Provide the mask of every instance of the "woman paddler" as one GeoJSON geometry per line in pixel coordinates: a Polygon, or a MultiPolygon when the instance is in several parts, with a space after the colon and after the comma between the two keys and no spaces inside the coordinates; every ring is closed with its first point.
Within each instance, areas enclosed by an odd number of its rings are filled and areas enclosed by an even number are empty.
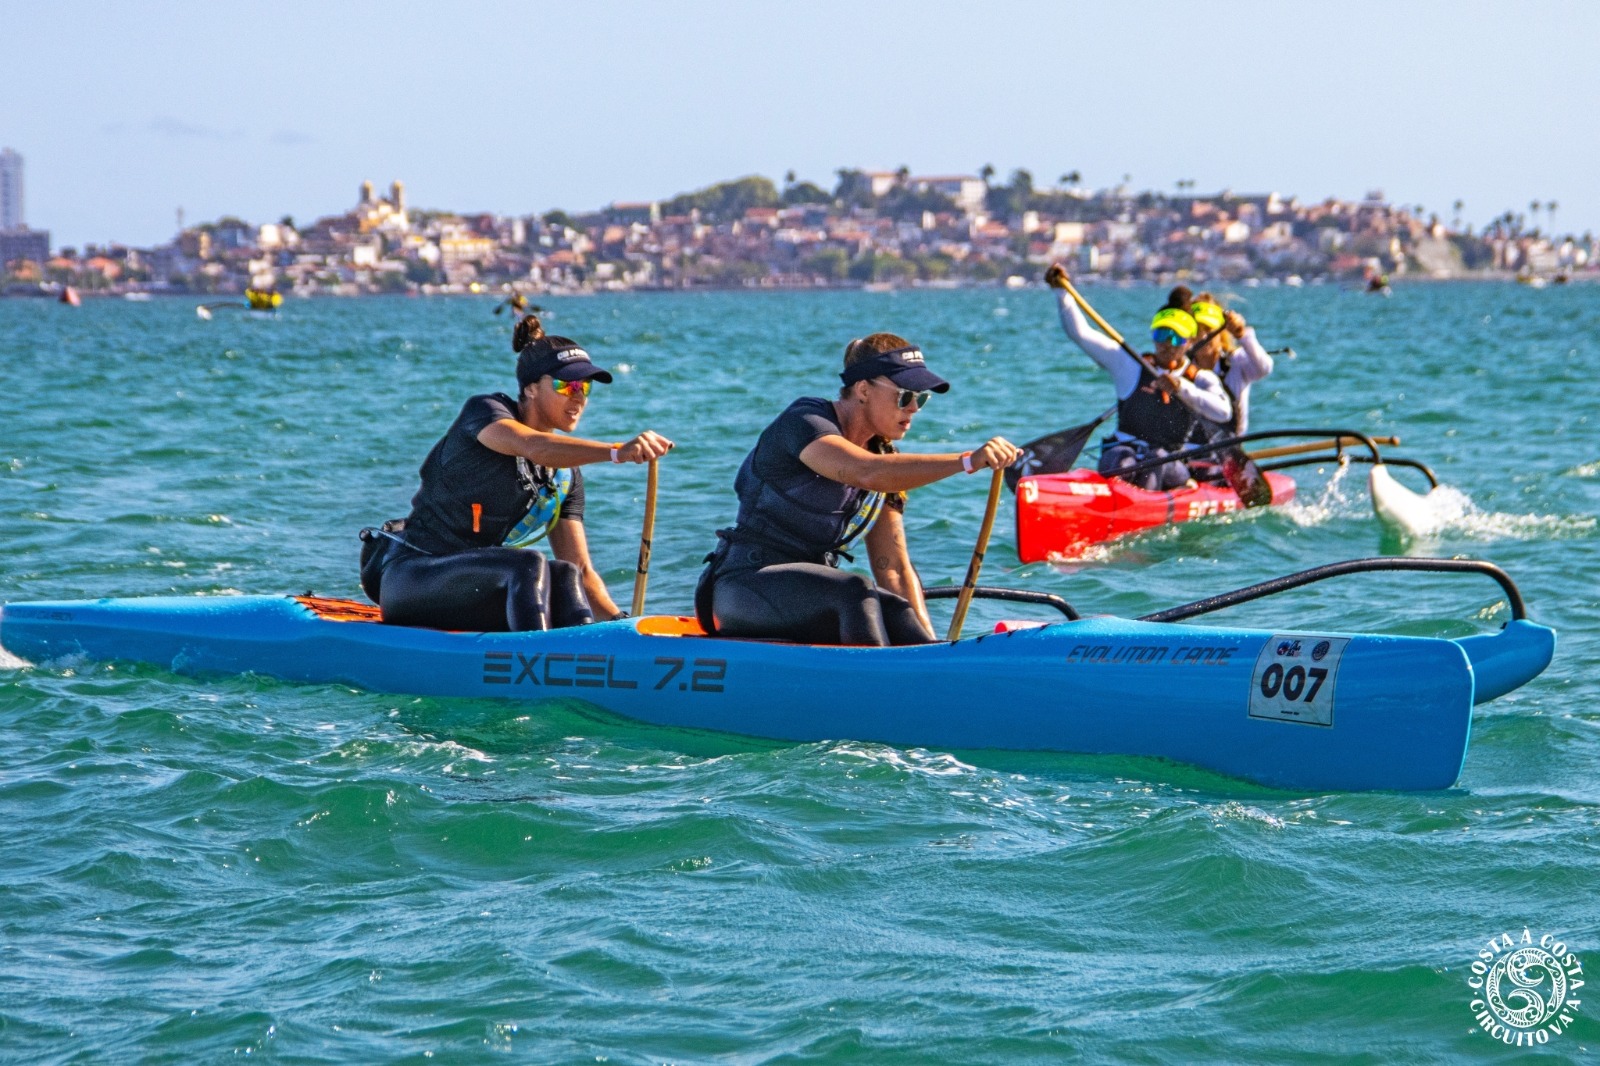
{"type": "Polygon", "coordinates": [[[541,630],[623,617],[590,560],[583,521],[585,496],[581,466],[597,462],[644,463],[664,455],[674,443],[648,429],[622,444],[562,436],[576,429],[593,383],[613,380],[575,340],[545,334],[537,316],[530,314],[520,320],[513,336],[519,392],[516,398],[498,393],[472,396],[426,458],[410,515],[401,523],[391,523],[369,546],[380,550],[363,553],[362,583],[388,623],[469,631],[541,630]],[[549,560],[531,545],[547,536],[555,559],[549,560]]]}
{"type": "Polygon", "coordinates": [[[1202,336],[1211,338],[1203,344],[1192,347],[1188,356],[1198,368],[1217,373],[1232,403],[1232,417],[1218,428],[1230,436],[1248,433],[1249,395],[1251,386],[1269,376],[1274,371],[1274,359],[1259,342],[1255,332],[1238,312],[1223,308],[1210,293],[1202,293],[1194,298],[1187,309],[1195,320],[1202,336]]]}
{"type": "MultiPolygon", "coordinates": [[[[1164,306],[1150,322],[1154,353],[1139,359],[1089,324],[1064,284],[1071,280],[1060,264],[1052,264],[1044,276],[1047,283],[1058,289],[1058,309],[1066,334],[1111,376],[1118,400],[1116,433],[1103,441],[1098,471],[1104,477],[1120,476],[1121,470],[1183,449],[1201,418],[1222,425],[1232,417],[1232,404],[1216,373],[1196,366],[1186,355],[1187,346],[1198,334],[1197,322],[1187,311],[1164,306]]],[[[1170,490],[1190,483],[1190,474],[1184,462],[1173,461],[1127,478],[1131,483],[1149,490],[1170,490]]]]}
{"type": "Polygon", "coordinates": [[[718,531],[719,543],[696,589],[696,613],[704,630],[726,636],[780,638],[806,643],[882,646],[930,643],[936,640],[907,547],[902,516],[907,491],[962,472],[1006,468],[1020,455],[1017,447],[998,437],[967,453],[903,454],[894,449],[933,392],[946,393],[950,384],[927,368],[922,351],[898,335],[878,332],[846,346],[839,398],[799,398],[763,431],[739,470],[734,486],[740,504],[735,526],[718,531]],[[873,578],[839,570],[837,561],[858,537],[864,537],[873,578]]]}

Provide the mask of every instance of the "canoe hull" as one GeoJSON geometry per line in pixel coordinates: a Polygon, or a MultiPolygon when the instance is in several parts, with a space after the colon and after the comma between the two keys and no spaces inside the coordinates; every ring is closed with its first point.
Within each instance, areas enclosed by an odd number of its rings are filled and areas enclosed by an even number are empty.
{"type": "MultiPolygon", "coordinates": [[[[0,645],[34,663],[74,656],[139,661],[190,674],[258,674],[296,682],[340,683],[386,693],[530,700],[579,699],[644,722],[800,742],[847,738],[938,749],[1044,751],[1165,757],[1268,785],[1298,790],[1441,789],[1455,783],[1465,757],[1475,692],[1473,662],[1458,642],[1420,637],[1274,633],[1098,618],[992,634],[948,644],[889,649],[809,646],[641,633],[635,621],[621,621],[546,633],[452,633],[328,619],[288,597],[190,597],[10,604],[0,614],[0,645]],[[1298,705],[1286,701],[1298,662],[1303,674],[1334,668],[1322,693],[1302,679],[1298,705]],[[1276,665],[1276,701],[1264,698],[1276,665]]],[[[1508,684],[1513,660],[1526,672],[1539,652],[1506,650],[1493,641],[1536,646],[1549,631],[1528,622],[1484,639],[1475,656],[1498,660],[1497,686],[1508,684]]]]}
{"type": "MultiPolygon", "coordinates": [[[[1243,506],[1237,494],[1226,485],[1207,484],[1171,492],[1149,492],[1117,479],[1109,479],[1084,468],[1063,473],[1020,478],[1016,495],[1016,527],[1019,556],[1024,563],[1077,559],[1094,546],[1118,537],[1162,526],[1240,510],[1243,506]]],[[[1295,481],[1279,472],[1265,474],[1272,488],[1273,506],[1289,502],[1295,495],[1295,481]]]]}

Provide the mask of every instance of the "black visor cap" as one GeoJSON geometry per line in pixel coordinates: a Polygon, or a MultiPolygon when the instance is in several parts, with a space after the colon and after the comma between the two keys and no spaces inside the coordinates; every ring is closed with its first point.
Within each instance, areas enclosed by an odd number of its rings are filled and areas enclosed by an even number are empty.
{"type": "Polygon", "coordinates": [[[880,354],[850,366],[840,376],[845,385],[882,376],[887,378],[898,387],[915,391],[930,391],[943,394],[950,389],[949,383],[926,367],[923,354],[917,347],[907,347],[880,354]]]}
{"type": "Polygon", "coordinates": [[[586,351],[574,341],[552,337],[537,341],[525,348],[519,356],[517,370],[519,385],[524,387],[548,375],[558,380],[567,381],[596,380],[609,385],[614,380],[610,372],[593,363],[586,351]]]}

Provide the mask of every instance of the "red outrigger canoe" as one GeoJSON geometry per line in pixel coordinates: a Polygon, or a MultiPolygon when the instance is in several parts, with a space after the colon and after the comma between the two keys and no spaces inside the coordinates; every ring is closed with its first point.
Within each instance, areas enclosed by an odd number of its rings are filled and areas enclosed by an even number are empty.
{"type": "MultiPolygon", "coordinates": [[[[1164,492],[1146,491],[1119,479],[1108,479],[1089,469],[1074,469],[1064,473],[1022,477],[1016,487],[1016,531],[1019,556],[1024,563],[1081,558],[1088,549],[1118,537],[1148,529],[1243,509],[1239,496],[1227,484],[1202,484],[1195,488],[1164,492]]],[[[1272,505],[1287,503],[1295,497],[1295,482],[1287,475],[1269,471],[1265,475],[1272,489],[1272,505]]]]}

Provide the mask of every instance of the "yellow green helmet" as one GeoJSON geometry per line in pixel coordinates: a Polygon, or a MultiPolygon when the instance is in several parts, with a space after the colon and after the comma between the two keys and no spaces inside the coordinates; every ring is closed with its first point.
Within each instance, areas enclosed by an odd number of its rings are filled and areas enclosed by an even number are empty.
{"type": "Polygon", "coordinates": [[[1170,329],[1186,340],[1191,340],[1197,335],[1198,329],[1195,318],[1185,311],[1175,308],[1162,308],[1153,318],[1150,326],[1151,330],[1170,329]]]}
{"type": "Polygon", "coordinates": [[[1222,328],[1225,323],[1225,313],[1222,307],[1215,303],[1207,301],[1194,302],[1190,309],[1190,313],[1199,326],[1208,332],[1222,328]]]}

